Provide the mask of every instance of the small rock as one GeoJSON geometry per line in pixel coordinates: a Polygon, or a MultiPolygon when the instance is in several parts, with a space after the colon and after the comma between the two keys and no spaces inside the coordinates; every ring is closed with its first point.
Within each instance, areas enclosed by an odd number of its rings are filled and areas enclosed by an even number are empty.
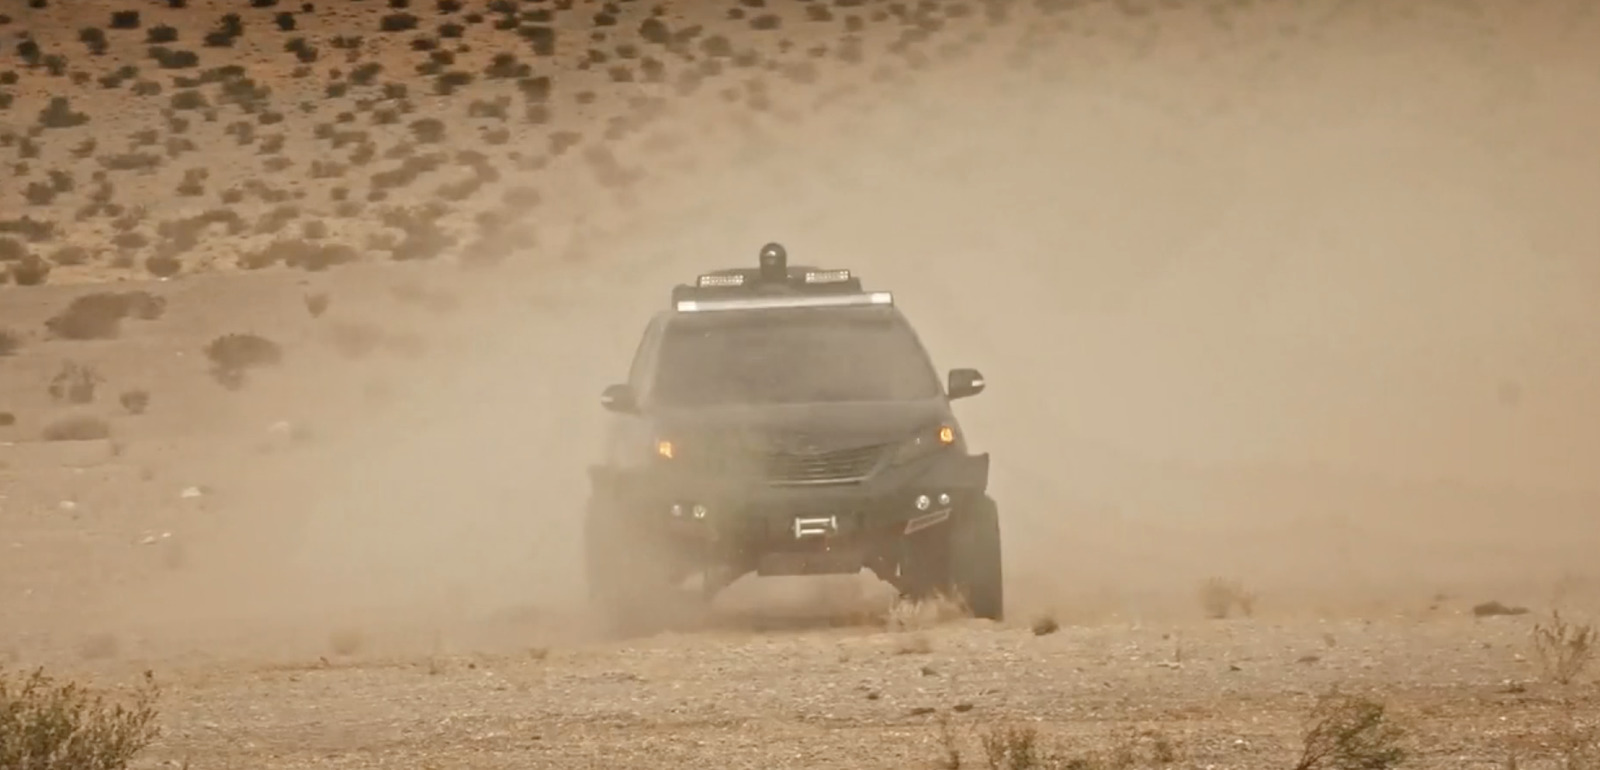
{"type": "Polygon", "coordinates": [[[922,716],[935,713],[936,709],[929,707],[916,707],[911,709],[909,713],[912,716],[922,716]]]}
{"type": "Polygon", "coordinates": [[[965,713],[970,711],[974,708],[974,704],[967,702],[961,702],[953,705],[953,710],[958,713],[965,713]]]}

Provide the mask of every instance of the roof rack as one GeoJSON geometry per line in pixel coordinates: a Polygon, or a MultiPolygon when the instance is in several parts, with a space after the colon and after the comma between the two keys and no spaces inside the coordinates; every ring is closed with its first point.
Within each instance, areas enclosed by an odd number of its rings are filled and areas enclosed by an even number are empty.
{"type": "Polygon", "coordinates": [[[672,307],[681,312],[738,309],[763,309],[894,304],[890,292],[864,292],[860,278],[847,269],[820,269],[809,266],[788,266],[786,250],[778,243],[769,243],[761,249],[758,266],[753,268],[727,268],[700,275],[693,284],[680,284],[672,290],[672,307]]]}

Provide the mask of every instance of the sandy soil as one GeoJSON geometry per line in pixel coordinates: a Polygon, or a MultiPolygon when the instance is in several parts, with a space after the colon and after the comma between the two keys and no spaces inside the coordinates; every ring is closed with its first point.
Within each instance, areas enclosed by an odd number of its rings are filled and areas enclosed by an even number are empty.
{"type": "Polygon", "coordinates": [[[681,3],[465,2],[165,3],[6,0],[0,17],[0,661],[121,688],[150,668],[164,685],[161,738],[140,761],[149,767],[928,767],[947,759],[947,736],[970,766],[984,766],[981,735],[1029,724],[1068,758],[1136,749],[1132,766],[1292,768],[1314,698],[1336,686],[1387,702],[1421,768],[1528,767],[1574,755],[1600,704],[1592,671],[1565,686],[1549,682],[1529,634],[1555,608],[1583,623],[1600,611],[1600,313],[1600,47],[1600,17],[1589,2],[797,2],[681,3]],[[1010,585],[1007,623],[906,616],[868,579],[738,583],[698,629],[625,642],[600,638],[586,615],[575,545],[600,388],[620,376],[644,320],[685,275],[746,260],[771,239],[806,261],[854,268],[902,302],[942,366],[979,366],[990,390],[958,408],[974,444],[994,454],[1010,585]],[[106,333],[71,339],[55,321],[77,297],[139,291],[156,298],[106,333]],[[279,354],[226,388],[205,350],[224,334],[269,338],[279,354]],[[1200,595],[1214,579],[1253,596],[1249,617],[1207,618],[1200,595]],[[1479,618],[1471,608],[1493,599],[1529,613],[1479,618]],[[64,419],[107,428],[59,441],[64,419]],[[112,12],[138,8],[137,27],[114,28],[112,12]],[[215,34],[235,12],[243,34],[215,34]]]}

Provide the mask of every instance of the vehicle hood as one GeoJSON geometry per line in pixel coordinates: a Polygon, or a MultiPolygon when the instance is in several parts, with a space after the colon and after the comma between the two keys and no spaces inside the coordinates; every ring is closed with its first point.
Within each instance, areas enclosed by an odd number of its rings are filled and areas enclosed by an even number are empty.
{"type": "Polygon", "coordinates": [[[736,444],[773,450],[812,451],[864,446],[899,441],[949,418],[949,409],[941,398],[906,402],[848,402],[813,404],[699,407],[664,410],[657,415],[658,434],[687,443],[736,444]]]}

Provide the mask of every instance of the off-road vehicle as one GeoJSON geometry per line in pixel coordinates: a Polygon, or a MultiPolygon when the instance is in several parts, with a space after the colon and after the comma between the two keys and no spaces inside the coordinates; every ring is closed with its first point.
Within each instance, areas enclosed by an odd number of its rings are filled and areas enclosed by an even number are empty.
{"type": "Polygon", "coordinates": [[[704,602],[741,576],[855,574],[865,567],[912,599],[939,594],[959,596],[975,616],[999,620],[1003,609],[1000,531],[996,502],[987,494],[989,455],[971,453],[949,401],[978,394],[986,385],[977,369],[953,369],[943,384],[915,330],[886,291],[866,291],[851,270],[790,266],[781,244],[763,246],[757,267],[716,270],[672,289],[671,306],[652,317],[637,348],[626,382],[606,387],[601,400],[609,415],[602,461],[590,468],[591,487],[585,522],[585,551],[590,598],[610,619],[639,629],[683,596],[704,602]],[[699,576],[699,592],[687,587],[699,576]]]}

